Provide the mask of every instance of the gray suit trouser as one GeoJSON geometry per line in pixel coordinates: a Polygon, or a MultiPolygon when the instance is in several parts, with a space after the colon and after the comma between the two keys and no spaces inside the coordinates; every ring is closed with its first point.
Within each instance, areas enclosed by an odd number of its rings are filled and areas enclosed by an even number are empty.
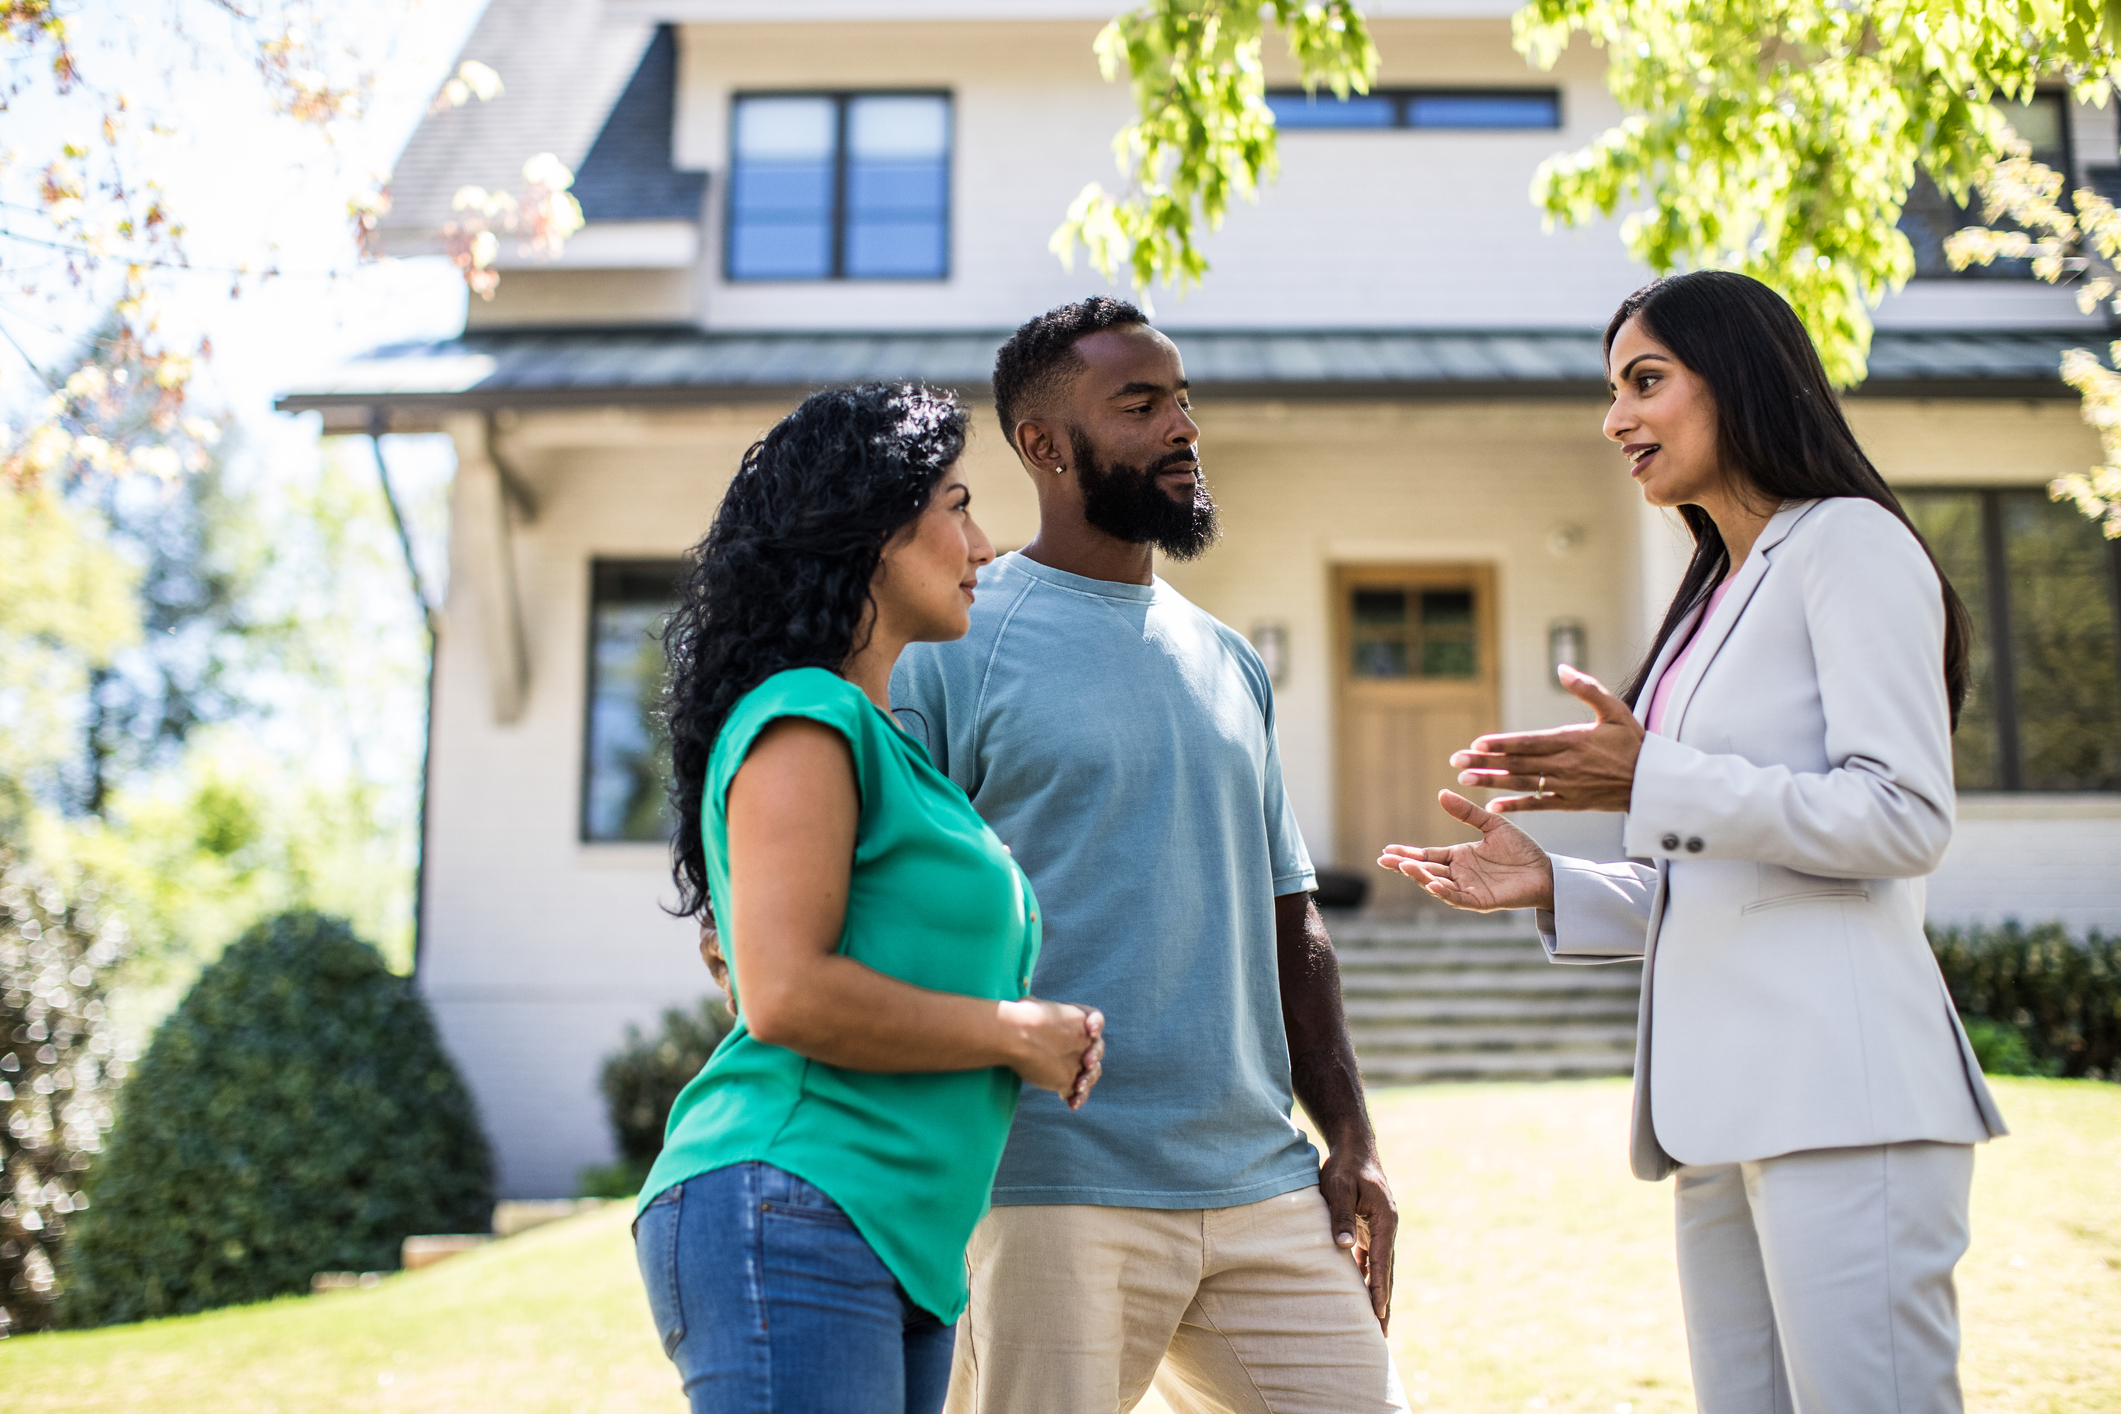
{"type": "Polygon", "coordinates": [[[1970,1144],[1914,1143],[1815,1150],[1744,1163],[1682,1166],[1677,1173],[1678,1262],[1696,1398],[1702,1414],[1958,1414],[1962,1407],[1957,1371],[1959,1331],[1953,1268],[1968,1246],[1968,1204],[1974,1158],[1970,1144]]]}

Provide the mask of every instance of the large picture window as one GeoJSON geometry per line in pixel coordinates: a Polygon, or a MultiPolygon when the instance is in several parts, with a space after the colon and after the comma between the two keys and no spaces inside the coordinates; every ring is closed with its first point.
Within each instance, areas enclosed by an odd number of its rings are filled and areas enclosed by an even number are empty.
{"type": "Polygon", "coordinates": [[[660,722],[660,699],[667,671],[661,632],[675,604],[675,586],[682,567],[676,561],[593,561],[581,836],[589,842],[664,841],[673,825],[665,791],[670,769],[668,742],[660,722]]]}
{"type": "Polygon", "coordinates": [[[2121,791],[2121,542],[2106,541],[2097,525],[2068,504],[2053,503],[2040,488],[1914,490],[1902,493],[1903,502],[1970,611],[1974,630],[1974,685],[1953,743],[1957,784],[1962,791],[2121,791]]]}
{"type": "Polygon", "coordinates": [[[740,95],[733,106],[726,270],[730,280],[941,279],[948,275],[951,102],[946,94],[740,95]]]}

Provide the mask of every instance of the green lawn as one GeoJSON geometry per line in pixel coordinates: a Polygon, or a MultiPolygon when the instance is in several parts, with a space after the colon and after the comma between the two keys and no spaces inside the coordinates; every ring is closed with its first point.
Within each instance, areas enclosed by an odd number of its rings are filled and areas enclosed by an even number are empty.
{"type": "MultiPolygon", "coordinates": [[[[1412,1398],[1424,1410],[1653,1414],[1693,1409],[1671,1259],[1670,1186],[1638,1184],[1625,1173],[1626,1085],[1616,1082],[1420,1088],[1379,1093],[1373,1101],[1404,1217],[1393,1341],[1412,1398]]],[[[137,1326],[0,1341],[0,1399],[9,1409],[309,1414],[313,1411],[683,1411],[649,1325],[627,1243],[628,1212],[618,1207],[543,1229],[370,1290],[301,1298],[137,1326]]],[[[1983,1411],[2111,1411],[2121,1407],[2121,1086],[2085,1082],[1997,1081],[2014,1136],[1982,1150],[1976,1172],[1973,1250],[1961,1268],[1968,1407],[1983,1411]]]]}

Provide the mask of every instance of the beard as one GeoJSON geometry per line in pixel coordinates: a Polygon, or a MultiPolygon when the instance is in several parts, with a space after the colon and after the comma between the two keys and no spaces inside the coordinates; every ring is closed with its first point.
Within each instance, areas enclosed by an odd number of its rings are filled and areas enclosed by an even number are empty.
{"type": "Polygon", "coordinates": [[[1176,501],[1159,486],[1157,476],[1171,468],[1198,462],[1192,450],[1171,453],[1144,467],[1100,462],[1082,429],[1070,428],[1072,459],[1083,488],[1085,517],[1092,526],[1127,543],[1150,543],[1174,560],[1192,560],[1200,555],[1220,536],[1217,509],[1196,466],[1192,500],[1176,501]]]}

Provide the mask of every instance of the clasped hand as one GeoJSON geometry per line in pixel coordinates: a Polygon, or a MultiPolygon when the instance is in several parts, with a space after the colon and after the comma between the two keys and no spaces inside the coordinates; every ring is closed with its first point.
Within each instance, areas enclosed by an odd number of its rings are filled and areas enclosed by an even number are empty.
{"type": "Polygon", "coordinates": [[[1027,997],[1021,1000],[999,1004],[1004,1021],[1017,1035],[1011,1065],[1027,1083],[1058,1093],[1071,1110],[1081,1108],[1100,1077],[1105,1049],[1103,1013],[1094,1008],[1027,997]]]}

